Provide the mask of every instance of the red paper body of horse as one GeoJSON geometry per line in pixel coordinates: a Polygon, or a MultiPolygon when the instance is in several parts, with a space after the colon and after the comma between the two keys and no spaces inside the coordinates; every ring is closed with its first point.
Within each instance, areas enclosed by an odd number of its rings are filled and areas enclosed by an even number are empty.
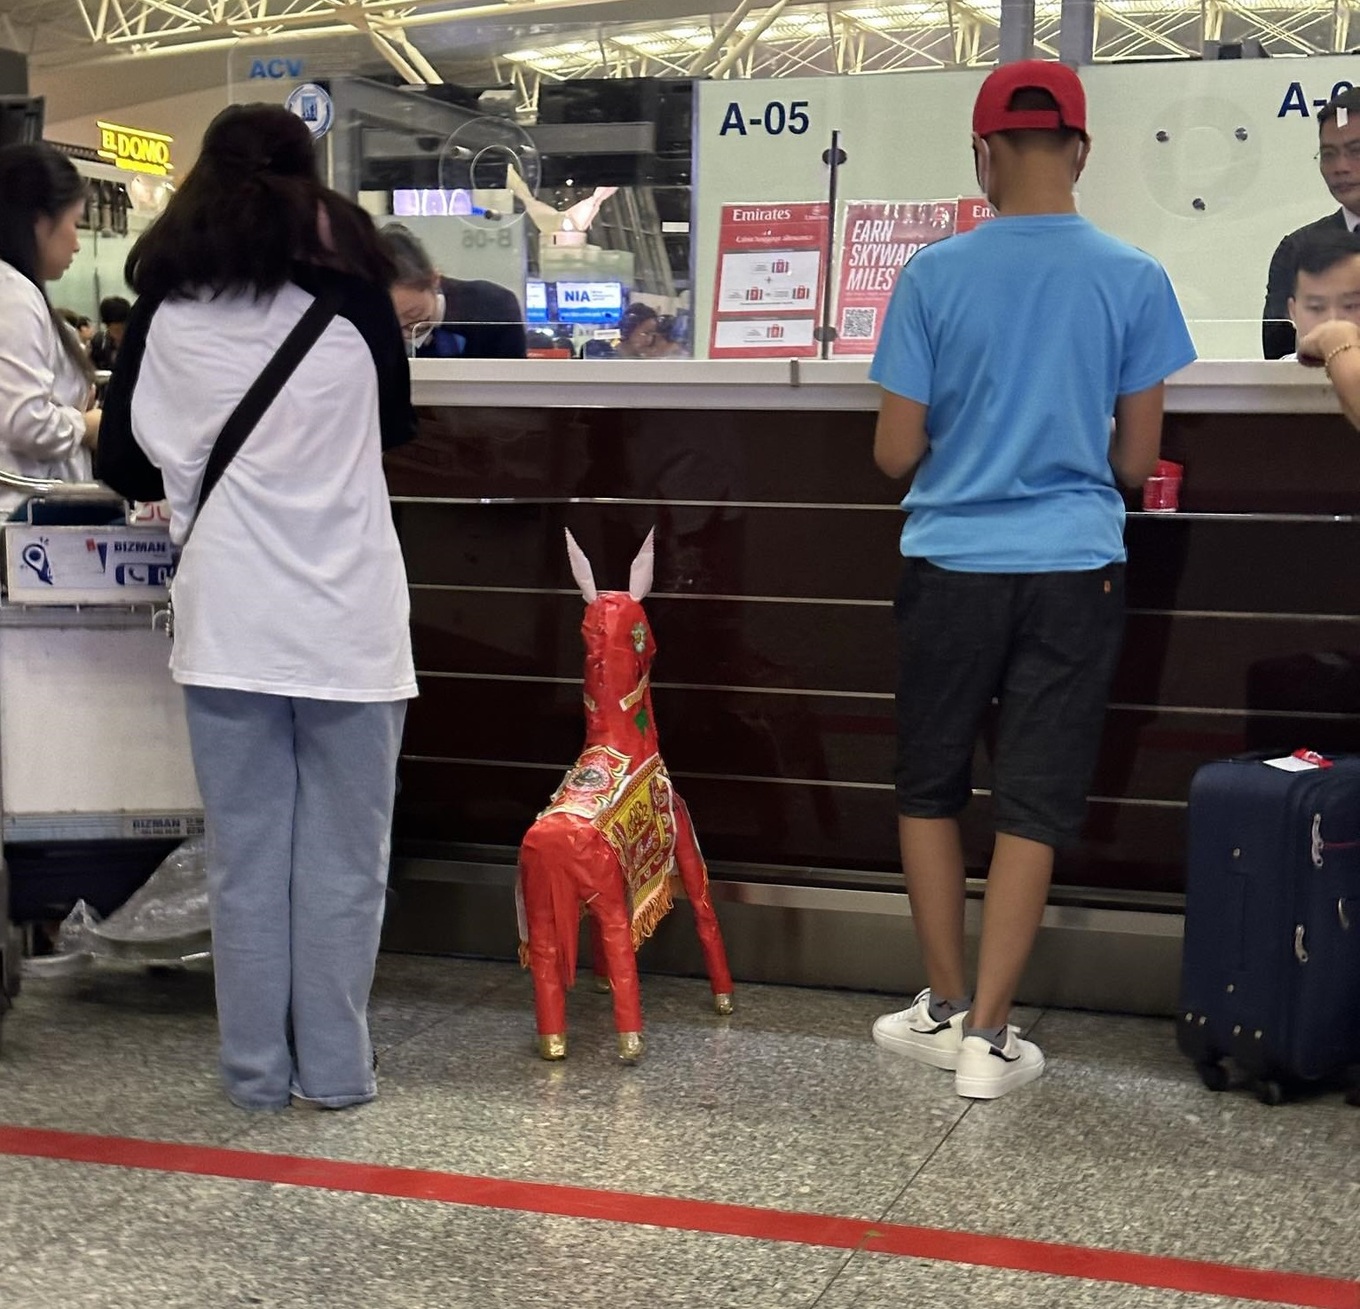
{"type": "Polygon", "coordinates": [[[520,847],[521,954],[532,970],[540,1054],[551,1060],[566,1054],[565,993],[574,983],[581,906],[590,914],[595,971],[612,989],[620,1058],[635,1059],[642,1051],[642,1017],[635,951],[671,907],[673,882],[678,875],[691,902],[718,1012],[732,1012],[732,984],[718,924],[709,895],[707,874],[684,802],[675,791],[658,750],[648,676],[656,647],[641,602],[651,585],[652,536],[634,561],[629,592],[596,592],[588,562],[567,533],[573,571],[587,604],[584,620],[586,745],[520,847]]]}

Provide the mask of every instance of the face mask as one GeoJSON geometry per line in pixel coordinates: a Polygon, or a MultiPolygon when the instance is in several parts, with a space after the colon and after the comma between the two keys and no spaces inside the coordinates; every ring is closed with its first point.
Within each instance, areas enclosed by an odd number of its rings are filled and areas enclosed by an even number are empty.
{"type": "Polygon", "coordinates": [[[408,338],[409,349],[413,355],[428,342],[432,336],[439,321],[443,319],[446,311],[445,299],[442,292],[436,295],[435,306],[435,321],[419,325],[418,330],[408,338]]]}
{"type": "Polygon", "coordinates": [[[988,189],[990,165],[990,153],[988,144],[985,139],[979,139],[974,146],[975,174],[980,189],[983,195],[989,195],[988,189]]]}
{"type": "Polygon", "coordinates": [[[1076,164],[1074,179],[1074,186],[1080,178],[1083,172],[1089,157],[1090,145],[1089,141],[1084,141],[1079,152],[1076,164]]]}

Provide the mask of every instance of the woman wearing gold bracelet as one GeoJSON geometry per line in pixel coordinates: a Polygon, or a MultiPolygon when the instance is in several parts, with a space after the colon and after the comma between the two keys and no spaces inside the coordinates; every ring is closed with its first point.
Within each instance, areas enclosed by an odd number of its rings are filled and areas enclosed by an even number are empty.
{"type": "Polygon", "coordinates": [[[1298,342],[1299,362],[1324,368],[1335,390],[1344,413],[1353,426],[1360,428],[1360,326],[1344,319],[1335,319],[1318,325],[1298,342]]]}

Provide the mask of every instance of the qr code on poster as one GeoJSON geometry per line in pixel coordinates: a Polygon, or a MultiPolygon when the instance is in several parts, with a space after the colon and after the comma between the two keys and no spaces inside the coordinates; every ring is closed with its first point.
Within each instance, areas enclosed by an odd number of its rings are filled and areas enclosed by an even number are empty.
{"type": "Polygon", "coordinates": [[[872,340],[876,336],[877,307],[848,307],[842,310],[842,319],[840,337],[847,340],[872,340]]]}

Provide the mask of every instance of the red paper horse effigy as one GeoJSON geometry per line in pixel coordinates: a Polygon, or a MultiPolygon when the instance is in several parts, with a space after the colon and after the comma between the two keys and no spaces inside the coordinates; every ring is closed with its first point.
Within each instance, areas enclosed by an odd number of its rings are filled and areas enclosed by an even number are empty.
{"type": "Polygon", "coordinates": [[[581,906],[590,914],[594,970],[612,991],[620,1059],[631,1061],[642,1053],[642,1017],[635,951],[670,908],[677,875],[693,908],[718,1013],[732,1012],[732,982],[716,917],[709,895],[707,873],[685,804],[674,789],[658,749],[648,677],[656,646],[641,603],[652,587],[653,538],[650,533],[631,568],[629,592],[597,592],[589,563],[568,531],[567,540],[573,574],[587,604],[582,629],[586,649],[584,695],[587,728],[585,748],[521,843],[519,867],[521,956],[532,969],[540,1055],[549,1060],[566,1055],[565,991],[574,985],[581,906]]]}

